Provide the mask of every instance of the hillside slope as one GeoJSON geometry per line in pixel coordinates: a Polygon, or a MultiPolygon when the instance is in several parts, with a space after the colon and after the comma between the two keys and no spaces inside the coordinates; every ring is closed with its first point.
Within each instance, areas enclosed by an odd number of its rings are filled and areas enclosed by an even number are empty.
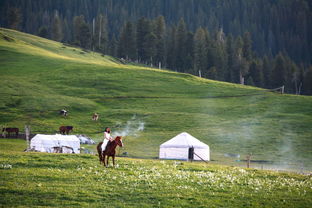
{"type": "Polygon", "coordinates": [[[38,133],[55,133],[60,125],[73,125],[75,134],[86,134],[100,142],[103,129],[107,126],[112,127],[113,133],[125,135],[125,148],[119,152],[128,152],[129,156],[153,158],[158,156],[158,148],[160,144],[181,132],[186,131],[209,145],[211,149],[211,158],[218,163],[227,162],[238,164],[237,159],[225,157],[228,153],[240,155],[240,159],[245,159],[246,154],[252,153],[255,160],[264,160],[275,165],[284,165],[293,168],[303,168],[311,170],[312,164],[312,127],[312,97],[287,95],[266,92],[262,89],[202,79],[191,75],[131,65],[125,65],[110,57],[95,53],[85,51],[45,39],[19,32],[0,28],[0,74],[1,78],[0,91],[0,126],[23,128],[25,124],[30,124],[33,132],[38,133]],[[69,109],[69,116],[65,118],[58,115],[58,111],[63,108],[69,109]],[[100,113],[100,119],[97,123],[91,120],[91,115],[95,112],[100,113]]]}

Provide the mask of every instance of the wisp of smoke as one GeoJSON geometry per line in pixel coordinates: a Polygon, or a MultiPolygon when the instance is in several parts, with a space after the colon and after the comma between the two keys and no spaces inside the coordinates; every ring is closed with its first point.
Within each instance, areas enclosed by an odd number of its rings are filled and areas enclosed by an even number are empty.
{"type": "Polygon", "coordinates": [[[113,133],[114,136],[132,136],[137,137],[139,132],[142,131],[144,131],[145,125],[145,123],[139,119],[136,118],[136,115],[134,115],[131,119],[127,121],[126,125],[119,130],[114,132],[113,133]]]}

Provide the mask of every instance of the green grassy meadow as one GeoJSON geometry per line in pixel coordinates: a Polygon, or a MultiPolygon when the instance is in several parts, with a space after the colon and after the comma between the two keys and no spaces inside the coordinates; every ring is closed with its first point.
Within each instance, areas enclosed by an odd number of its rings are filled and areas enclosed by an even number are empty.
{"type": "MultiPolygon", "coordinates": [[[[126,65],[111,57],[83,50],[45,39],[19,32],[1,28],[0,33],[0,126],[24,128],[25,123],[30,125],[33,133],[55,134],[61,125],[74,125],[74,134],[85,134],[97,141],[102,141],[102,132],[106,126],[111,127],[113,134],[118,134],[128,131],[124,139],[125,147],[118,153],[127,152],[130,157],[150,158],[157,158],[159,145],[176,135],[185,131],[189,133],[210,146],[212,163],[236,165],[245,165],[244,162],[236,162],[237,158],[229,158],[224,155],[228,153],[240,155],[240,160],[245,159],[246,155],[251,153],[254,160],[265,160],[270,162],[266,166],[308,171],[312,171],[312,97],[306,96],[299,96],[266,92],[262,89],[199,78],[188,74],[179,73],[133,65],[126,65]],[[69,111],[69,116],[65,118],[57,114],[63,107],[69,111]],[[94,112],[99,113],[100,119],[96,122],[92,121],[91,117],[94,112]]],[[[260,166],[253,163],[253,167],[260,166]]],[[[94,151],[94,147],[89,148],[94,151]]]]}
{"type": "Polygon", "coordinates": [[[115,168],[111,166],[106,168],[100,165],[95,155],[85,154],[58,154],[27,152],[22,152],[26,147],[24,140],[12,139],[0,139],[0,207],[140,207],[262,207],[301,207],[311,207],[312,199],[312,181],[311,176],[291,173],[280,173],[276,172],[225,166],[196,162],[166,161],[146,159],[117,158],[117,164],[115,168]]]}

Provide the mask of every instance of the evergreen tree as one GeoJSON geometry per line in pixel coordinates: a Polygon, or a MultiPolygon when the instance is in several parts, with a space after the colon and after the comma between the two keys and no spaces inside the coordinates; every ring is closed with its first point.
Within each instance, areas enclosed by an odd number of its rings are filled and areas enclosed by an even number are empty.
{"type": "Polygon", "coordinates": [[[45,26],[41,26],[43,27],[40,27],[38,32],[38,36],[45,38],[48,38],[48,32],[49,34],[47,27],[45,26]]]}
{"type": "Polygon", "coordinates": [[[227,60],[227,67],[225,71],[225,80],[228,82],[233,82],[234,80],[235,73],[234,72],[234,67],[236,58],[235,55],[235,46],[233,37],[230,33],[226,40],[226,44],[227,60]]]}
{"type": "Polygon", "coordinates": [[[74,39],[74,44],[78,45],[79,46],[81,45],[80,40],[81,38],[80,29],[85,22],[84,17],[85,16],[81,15],[79,16],[75,16],[73,19],[73,23],[74,39]]]}
{"type": "Polygon", "coordinates": [[[307,70],[304,75],[303,86],[302,88],[303,94],[308,95],[312,95],[312,66],[310,66],[307,70]]]}
{"type": "Polygon", "coordinates": [[[149,20],[143,17],[139,19],[137,23],[137,30],[136,35],[137,49],[138,57],[139,61],[145,62],[145,63],[149,62],[151,57],[149,56],[148,52],[149,48],[146,48],[151,44],[147,42],[151,40],[151,38],[152,28],[149,20]]]}
{"type": "Polygon", "coordinates": [[[272,72],[272,64],[271,62],[267,56],[264,56],[263,60],[262,69],[264,82],[264,86],[267,88],[271,88],[271,81],[270,77],[272,72]]]}
{"type": "Polygon", "coordinates": [[[177,46],[176,55],[176,61],[175,66],[176,64],[176,69],[181,72],[185,72],[187,68],[186,60],[187,54],[187,50],[186,46],[187,42],[187,32],[186,25],[183,19],[180,19],[180,20],[177,27],[176,38],[176,48],[177,46]]]}
{"type": "Polygon", "coordinates": [[[56,41],[62,41],[63,37],[62,21],[61,20],[59,16],[57,11],[56,10],[52,24],[52,39],[56,41]]]}
{"type": "Polygon", "coordinates": [[[135,60],[136,58],[136,48],[135,35],[135,31],[133,25],[130,21],[128,21],[121,30],[120,35],[118,47],[118,56],[122,58],[124,58],[128,60],[135,60]]]}
{"type": "Polygon", "coordinates": [[[252,57],[252,42],[251,37],[249,32],[245,32],[243,37],[243,41],[242,54],[245,59],[249,62],[251,61],[252,57]]]}
{"type": "Polygon", "coordinates": [[[88,24],[84,23],[84,25],[83,23],[79,29],[79,35],[80,33],[79,39],[80,45],[82,48],[89,49],[91,48],[91,34],[90,29],[88,24]]]}
{"type": "Polygon", "coordinates": [[[249,70],[249,78],[250,76],[253,82],[254,86],[261,87],[262,87],[264,82],[263,79],[263,74],[262,70],[263,68],[262,63],[258,60],[253,60],[250,65],[249,70]]]}
{"type": "Polygon", "coordinates": [[[156,36],[156,50],[155,61],[154,59],[155,64],[165,65],[165,39],[166,25],[165,20],[163,16],[160,16],[156,18],[154,24],[154,33],[156,36]]]}
{"type": "Polygon", "coordinates": [[[74,17],[74,24],[75,40],[75,44],[76,44],[81,47],[86,49],[90,49],[91,45],[91,32],[88,24],[85,22],[84,17],[85,16],[82,15],[74,17]]]}
{"type": "Polygon", "coordinates": [[[118,45],[119,45],[117,40],[115,36],[114,35],[110,41],[109,40],[108,50],[108,54],[114,57],[117,57],[118,55],[118,51],[117,53],[118,49],[118,45]]]}
{"type": "Polygon", "coordinates": [[[145,42],[144,46],[145,50],[145,55],[148,59],[147,58],[147,62],[153,66],[154,61],[156,54],[156,42],[157,38],[155,34],[152,32],[149,32],[145,38],[145,42]]]}
{"type": "Polygon", "coordinates": [[[186,46],[186,51],[187,51],[185,59],[185,65],[186,73],[191,73],[193,72],[194,62],[194,34],[192,32],[188,32],[187,35],[186,46]]]}
{"type": "Polygon", "coordinates": [[[166,54],[167,60],[166,58],[167,67],[170,69],[175,70],[176,68],[177,50],[176,33],[176,27],[174,26],[170,28],[168,36],[166,43],[167,47],[166,52],[167,50],[167,56],[166,54]]]}
{"type": "Polygon", "coordinates": [[[274,87],[278,87],[282,86],[286,84],[287,69],[286,62],[284,57],[281,53],[279,54],[278,54],[274,61],[274,66],[272,70],[271,79],[271,86],[274,87]]]}
{"type": "Polygon", "coordinates": [[[20,21],[21,23],[21,17],[22,19],[21,13],[19,8],[11,7],[13,8],[9,8],[8,13],[8,22],[9,28],[17,30],[19,27],[20,21]]]}
{"type": "Polygon", "coordinates": [[[100,52],[104,54],[107,53],[108,49],[108,38],[107,23],[107,19],[103,14],[99,14],[96,18],[97,19],[93,19],[92,24],[92,45],[95,50],[100,52]]]}
{"type": "Polygon", "coordinates": [[[204,73],[207,67],[207,46],[206,44],[207,40],[208,32],[203,29],[202,27],[198,28],[194,36],[194,64],[195,74],[198,73],[204,73]]]}

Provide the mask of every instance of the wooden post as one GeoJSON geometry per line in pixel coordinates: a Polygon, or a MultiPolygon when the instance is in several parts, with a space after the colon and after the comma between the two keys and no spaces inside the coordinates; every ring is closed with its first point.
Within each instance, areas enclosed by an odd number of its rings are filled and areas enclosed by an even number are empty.
{"type": "Polygon", "coordinates": [[[247,168],[251,167],[250,166],[251,154],[249,154],[246,156],[247,162],[247,168]]]}
{"type": "Polygon", "coordinates": [[[201,79],[201,70],[199,70],[199,76],[201,79]]]}
{"type": "Polygon", "coordinates": [[[27,125],[25,125],[25,133],[27,145],[27,148],[29,151],[30,147],[30,127],[27,125]]]}
{"type": "Polygon", "coordinates": [[[284,94],[284,86],[285,88],[284,84],[281,88],[281,94],[284,94]]]}

